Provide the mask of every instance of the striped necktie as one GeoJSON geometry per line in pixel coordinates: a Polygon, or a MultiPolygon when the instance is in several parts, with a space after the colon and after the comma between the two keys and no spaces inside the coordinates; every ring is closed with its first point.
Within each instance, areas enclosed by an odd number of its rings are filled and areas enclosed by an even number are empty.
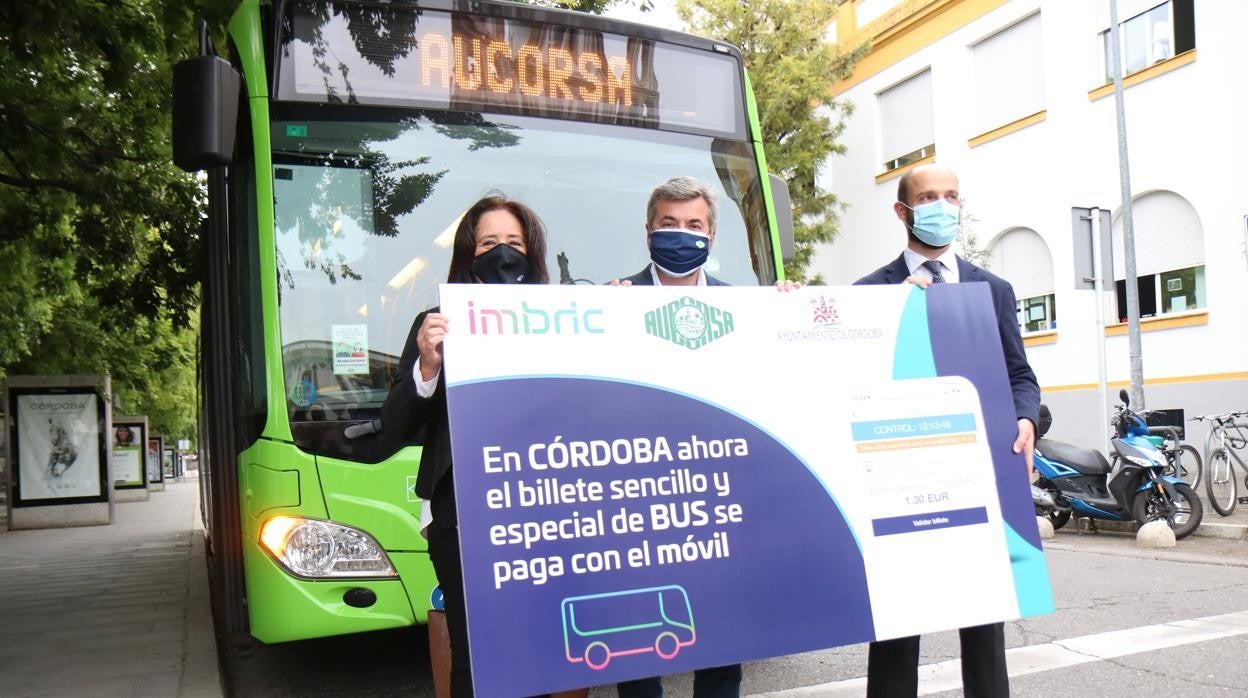
{"type": "Polygon", "coordinates": [[[932,279],[932,283],[945,283],[941,270],[941,262],[934,260],[923,261],[922,266],[930,272],[932,279]]]}

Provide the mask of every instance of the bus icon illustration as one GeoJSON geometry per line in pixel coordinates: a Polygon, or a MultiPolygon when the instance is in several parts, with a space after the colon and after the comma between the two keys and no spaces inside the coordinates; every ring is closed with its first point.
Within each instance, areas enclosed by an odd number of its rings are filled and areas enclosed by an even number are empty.
{"type": "Polygon", "coordinates": [[[616,657],[653,652],[663,659],[674,659],[682,648],[695,644],[696,634],[691,608],[686,591],[677,584],[565,598],[561,605],[566,657],[570,663],[584,662],[591,669],[602,670],[616,657]]]}

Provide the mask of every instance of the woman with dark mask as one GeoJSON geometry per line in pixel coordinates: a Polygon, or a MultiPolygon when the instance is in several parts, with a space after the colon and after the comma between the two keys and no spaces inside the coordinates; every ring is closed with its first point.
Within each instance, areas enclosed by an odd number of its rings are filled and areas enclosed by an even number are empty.
{"type": "MultiPolygon", "coordinates": [[[[445,613],[451,644],[451,696],[458,698],[473,696],[457,526],[445,389],[442,375],[443,341],[448,331],[447,317],[434,308],[416,317],[399,362],[398,375],[382,407],[382,423],[386,432],[410,442],[424,429],[424,445],[415,490],[433,515],[427,529],[429,554],[443,594],[445,613]]],[[[529,207],[501,196],[488,196],[475,203],[463,216],[456,231],[447,283],[508,283],[543,284],[547,283],[545,227],[529,207]]]]}

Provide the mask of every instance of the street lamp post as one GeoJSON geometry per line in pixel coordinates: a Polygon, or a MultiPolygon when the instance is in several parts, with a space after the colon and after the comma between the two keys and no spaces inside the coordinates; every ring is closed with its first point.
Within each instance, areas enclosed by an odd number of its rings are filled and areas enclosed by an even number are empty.
{"type": "Polygon", "coordinates": [[[1110,0],[1110,18],[1111,74],[1113,78],[1118,144],[1120,185],[1122,202],[1123,248],[1125,275],[1125,290],[1128,318],[1128,331],[1131,385],[1130,394],[1132,405],[1138,412],[1146,409],[1143,388],[1142,347],[1140,333],[1140,319],[1134,236],[1124,102],[1121,69],[1121,50],[1117,8],[1117,0],[1110,0]]]}

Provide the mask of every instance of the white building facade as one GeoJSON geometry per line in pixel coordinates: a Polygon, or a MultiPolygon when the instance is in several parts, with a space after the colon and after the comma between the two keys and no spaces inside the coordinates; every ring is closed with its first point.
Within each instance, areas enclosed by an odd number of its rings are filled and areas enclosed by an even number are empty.
{"type": "MultiPolygon", "coordinates": [[[[1052,437],[1095,448],[1107,427],[1099,422],[1097,342],[1105,341],[1111,397],[1130,380],[1121,225],[1121,191],[1113,88],[1108,77],[1109,0],[844,0],[833,32],[844,48],[869,40],[872,49],[850,78],[831,89],[855,105],[841,140],[849,152],[826,163],[822,184],[847,203],[838,240],[818,252],[811,269],[833,284],[847,284],[898,256],[906,241],[905,230],[891,211],[901,173],[932,161],[957,171],[964,200],[964,230],[976,239],[966,252],[1014,285],[1028,355],[1054,417],[1052,437]],[[1077,289],[1072,207],[1098,207],[1112,212],[1114,276],[1102,298],[1107,328],[1097,327],[1095,291],[1077,289]]],[[[1248,409],[1248,177],[1248,136],[1243,125],[1248,114],[1248,44],[1241,35],[1248,22],[1248,2],[1219,0],[1118,0],[1136,252],[1142,320],[1142,353],[1148,409],[1183,408],[1188,416],[1248,409]]],[[[1200,444],[1205,429],[1188,427],[1188,440],[1200,444]]]]}

